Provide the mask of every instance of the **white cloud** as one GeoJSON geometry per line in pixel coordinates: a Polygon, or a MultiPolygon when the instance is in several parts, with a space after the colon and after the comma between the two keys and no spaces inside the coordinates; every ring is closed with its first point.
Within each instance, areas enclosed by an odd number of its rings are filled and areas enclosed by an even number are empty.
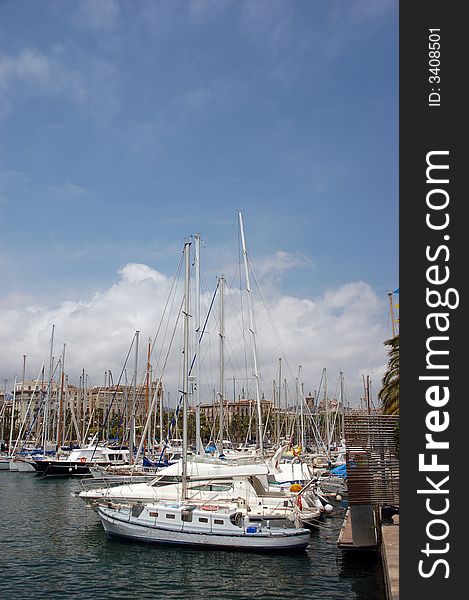
{"type": "Polygon", "coordinates": [[[308,256],[298,253],[293,254],[282,250],[277,250],[273,256],[269,256],[259,260],[254,261],[256,273],[262,276],[270,274],[283,273],[288,271],[293,268],[302,266],[312,268],[313,266],[313,262],[308,256]]]}
{"type": "Polygon", "coordinates": [[[52,97],[56,96],[65,98],[72,104],[86,114],[113,114],[119,107],[117,89],[119,85],[119,75],[112,62],[92,56],[87,57],[84,68],[82,55],[71,53],[63,47],[56,46],[46,53],[34,48],[24,48],[15,55],[0,55],[0,115],[8,115],[17,108],[26,98],[39,96],[52,97]]]}
{"type": "MultiPolygon", "coordinates": [[[[110,369],[117,380],[134,334],[137,329],[141,332],[141,348],[145,347],[149,337],[154,338],[170,293],[172,279],[145,264],[128,263],[120,269],[118,280],[108,288],[98,292],[92,298],[68,300],[55,307],[34,305],[29,298],[16,295],[3,301],[0,329],[0,345],[9,351],[3,353],[1,377],[13,382],[13,377],[21,371],[23,353],[27,355],[28,378],[36,376],[47,354],[52,325],[55,325],[55,356],[61,354],[63,342],[67,345],[67,369],[71,381],[76,383],[83,367],[94,385],[102,383],[105,371],[110,369]]],[[[255,303],[255,317],[259,351],[260,369],[265,394],[269,397],[279,358],[283,356],[284,376],[290,380],[289,388],[294,389],[293,380],[301,364],[306,391],[317,388],[323,366],[327,367],[332,389],[340,371],[344,372],[350,402],[355,404],[362,393],[362,374],[370,374],[377,394],[386,359],[383,342],[386,337],[382,320],[386,310],[385,299],[379,299],[369,285],[363,282],[354,282],[343,285],[316,298],[303,298],[282,295],[280,291],[262,301],[258,298],[255,303]]],[[[226,301],[226,378],[235,376],[238,381],[247,375],[252,384],[251,352],[248,333],[243,334],[241,324],[249,322],[246,315],[242,318],[238,309],[239,290],[228,290],[226,301]],[[248,341],[246,349],[242,338],[248,341]]],[[[206,392],[216,386],[218,375],[218,324],[215,312],[209,323],[203,346],[203,372],[206,392]]],[[[172,307],[171,316],[163,322],[152,360],[156,373],[161,370],[182,297],[180,284],[178,292],[168,306],[172,307]]],[[[178,330],[168,364],[165,380],[174,399],[180,384],[180,334],[178,330]]],[[[140,352],[142,378],[146,352],[144,348],[140,352]]],[[[211,293],[203,299],[202,306],[208,306],[211,293]]],[[[131,373],[133,366],[132,358],[126,369],[131,373]]]]}

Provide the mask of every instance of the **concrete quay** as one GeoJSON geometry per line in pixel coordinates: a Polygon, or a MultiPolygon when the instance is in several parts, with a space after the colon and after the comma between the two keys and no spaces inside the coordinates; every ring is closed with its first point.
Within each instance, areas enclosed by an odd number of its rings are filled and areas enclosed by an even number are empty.
{"type": "Polygon", "coordinates": [[[381,528],[382,541],[381,546],[381,552],[386,589],[387,597],[390,600],[399,600],[399,515],[393,515],[393,525],[382,525],[381,528]]]}

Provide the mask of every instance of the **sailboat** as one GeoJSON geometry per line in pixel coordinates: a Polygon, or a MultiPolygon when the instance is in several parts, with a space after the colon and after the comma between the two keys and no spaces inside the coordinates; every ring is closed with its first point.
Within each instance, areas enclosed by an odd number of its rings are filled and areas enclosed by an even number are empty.
{"type": "Polygon", "coordinates": [[[49,459],[33,460],[33,465],[37,473],[43,477],[54,476],[85,476],[90,475],[90,467],[98,465],[120,465],[129,464],[129,450],[120,447],[116,448],[96,444],[95,437],[86,447],[82,448],[73,449],[70,454],[61,458],[49,459]]]}
{"type": "Polygon", "coordinates": [[[163,503],[144,505],[133,505],[111,504],[99,506],[98,513],[107,534],[139,541],[207,548],[215,548],[229,550],[268,551],[281,551],[304,550],[309,546],[310,534],[309,529],[273,527],[250,523],[249,517],[243,515],[235,504],[218,506],[210,505],[193,505],[183,502],[173,503],[163,503]]]}
{"type": "Polygon", "coordinates": [[[189,385],[189,322],[190,314],[189,291],[190,261],[190,242],[185,242],[184,247],[185,268],[184,321],[183,381],[182,397],[183,401],[183,452],[181,462],[181,501],[160,500],[153,503],[128,503],[98,502],[97,513],[107,534],[133,540],[156,543],[183,545],[193,547],[213,547],[231,550],[251,550],[264,551],[305,550],[309,544],[310,530],[299,527],[274,527],[250,524],[249,517],[243,514],[234,498],[222,504],[207,504],[204,500],[198,503],[188,499],[187,453],[188,445],[188,420],[187,416],[189,385]]]}

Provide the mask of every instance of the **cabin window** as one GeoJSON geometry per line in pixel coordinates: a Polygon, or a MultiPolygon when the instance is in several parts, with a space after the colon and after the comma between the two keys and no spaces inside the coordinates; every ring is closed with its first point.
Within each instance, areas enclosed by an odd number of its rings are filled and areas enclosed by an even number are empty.
{"type": "Polygon", "coordinates": [[[224,525],[224,520],[222,519],[214,519],[214,524],[219,525],[224,525]]]}
{"type": "Polygon", "coordinates": [[[174,514],[169,513],[171,514],[166,514],[166,518],[169,519],[175,519],[176,517],[176,515],[174,514]]]}
{"type": "Polygon", "coordinates": [[[181,520],[185,522],[192,522],[193,517],[193,513],[192,510],[183,510],[181,513],[181,520]]]}
{"type": "Polygon", "coordinates": [[[109,460],[114,460],[114,455],[112,454],[109,455],[109,460]]]}
{"type": "Polygon", "coordinates": [[[139,503],[133,505],[131,510],[132,516],[137,517],[139,517],[142,512],[144,509],[144,508],[143,504],[139,503]]]}
{"type": "Polygon", "coordinates": [[[149,514],[149,516],[157,518],[158,516],[158,512],[152,511],[150,511],[149,514]]]}
{"type": "Polygon", "coordinates": [[[206,517],[199,517],[198,520],[199,522],[204,523],[208,523],[208,518],[206,517]]]}
{"type": "Polygon", "coordinates": [[[236,512],[230,516],[230,520],[232,524],[237,526],[240,527],[242,526],[243,522],[243,516],[241,512],[236,512]]]}

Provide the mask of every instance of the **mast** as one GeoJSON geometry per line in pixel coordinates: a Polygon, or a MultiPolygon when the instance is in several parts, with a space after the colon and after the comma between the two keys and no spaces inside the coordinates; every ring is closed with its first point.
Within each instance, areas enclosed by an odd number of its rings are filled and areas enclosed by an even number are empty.
{"type": "Polygon", "coordinates": [[[340,400],[342,404],[342,408],[341,412],[342,412],[341,434],[341,439],[345,439],[345,409],[344,388],[344,375],[342,371],[340,371],[340,400]]]}
{"type": "Polygon", "coordinates": [[[46,397],[45,412],[44,416],[43,437],[43,442],[44,454],[47,450],[47,443],[49,423],[49,407],[52,394],[52,386],[53,364],[53,350],[54,334],[55,326],[53,323],[50,344],[49,370],[48,385],[48,391],[46,397]]]}
{"type": "MultiPolygon", "coordinates": [[[[10,430],[8,452],[9,456],[12,456],[11,448],[12,448],[13,435],[14,423],[15,419],[14,416],[16,405],[16,397],[17,379],[16,375],[14,379],[13,394],[12,403],[11,407],[10,424],[10,430]]],[[[6,394],[4,397],[4,401],[6,401],[6,394]]]]}
{"type": "MultiPolygon", "coordinates": [[[[149,415],[149,406],[150,384],[150,370],[151,366],[150,362],[151,350],[151,338],[148,339],[147,358],[146,380],[145,393],[145,412],[146,418],[150,418],[149,415]]],[[[149,440],[148,438],[148,447],[146,443],[143,447],[145,452],[145,449],[150,447],[149,440]]],[[[148,433],[149,437],[152,434],[148,433]]],[[[149,433],[151,429],[149,428],[149,433]]]]}
{"type": "MultiPolygon", "coordinates": [[[[21,389],[20,404],[21,408],[20,411],[20,415],[22,415],[24,410],[24,389],[25,383],[26,363],[26,355],[23,355],[23,361],[22,380],[21,389]]],[[[25,412],[24,419],[26,416],[26,410],[25,412]]]]}
{"type": "Polygon", "coordinates": [[[200,338],[200,270],[200,234],[195,234],[195,288],[195,313],[196,349],[196,382],[195,397],[196,419],[196,455],[202,455],[201,427],[200,416],[200,375],[201,371],[200,338]]]}
{"type": "Polygon", "coordinates": [[[300,437],[302,452],[306,451],[305,450],[305,433],[304,410],[304,388],[302,378],[302,367],[303,366],[299,365],[299,388],[300,396],[299,394],[300,402],[300,424],[301,430],[300,437]]]}
{"type": "Polygon", "coordinates": [[[133,457],[134,449],[136,445],[136,429],[135,418],[137,399],[137,382],[138,360],[138,349],[139,335],[140,331],[136,330],[135,335],[135,351],[134,374],[134,381],[132,401],[131,424],[130,434],[131,438],[130,449],[130,463],[133,464],[133,457]]]}
{"type": "Polygon", "coordinates": [[[325,404],[326,424],[326,455],[329,460],[330,457],[330,426],[329,405],[327,393],[327,373],[326,368],[323,369],[324,377],[324,398],[325,404]]]}
{"type": "Polygon", "coordinates": [[[186,242],[184,245],[185,269],[185,282],[184,305],[183,313],[184,317],[183,330],[184,341],[183,360],[183,435],[182,458],[182,500],[185,500],[187,495],[187,462],[188,430],[188,413],[189,371],[189,318],[190,300],[189,296],[190,264],[190,242],[186,242]]]}
{"type": "Polygon", "coordinates": [[[390,310],[390,314],[392,329],[392,335],[393,339],[396,336],[395,323],[393,305],[393,301],[392,297],[394,293],[390,292],[388,294],[390,310]]]}
{"type": "Polygon", "coordinates": [[[254,324],[254,316],[253,301],[250,282],[248,263],[248,255],[246,247],[245,237],[243,223],[242,213],[238,212],[241,237],[245,271],[246,281],[246,290],[248,294],[249,304],[249,329],[251,334],[253,354],[254,364],[254,370],[253,375],[255,380],[258,421],[258,437],[260,453],[263,454],[263,432],[262,423],[261,400],[257,353],[257,345],[254,324]]]}
{"type": "Polygon", "coordinates": [[[164,442],[164,438],[163,433],[164,429],[163,418],[163,400],[164,392],[162,387],[161,380],[158,380],[159,405],[159,422],[160,432],[159,441],[162,448],[163,448],[164,442]]]}
{"type": "Polygon", "coordinates": [[[279,384],[278,389],[278,395],[277,402],[278,400],[277,413],[277,422],[276,426],[277,430],[277,444],[280,444],[281,424],[280,426],[281,420],[281,395],[282,381],[281,358],[279,358],[279,375],[278,380],[279,384]]]}
{"type": "Polygon", "coordinates": [[[219,299],[219,308],[220,312],[219,321],[219,400],[220,404],[219,421],[220,440],[219,441],[219,454],[223,456],[223,443],[224,421],[224,398],[225,394],[224,389],[224,283],[225,281],[223,275],[219,279],[218,283],[219,299]]]}
{"type": "Polygon", "coordinates": [[[63,403],[64,385],[64,376],[65,354],[65,349],[66,345],[64,343],[61,364],[61,381],[59,393],[58,415],[57,418],[57,432],[56,437],[57,449],[59,450],[62,443],[62,413],[63,409],[62,407],[63,403]]]}
{"type": "Polygon", "coordinates": [[[284,396],[285,416],[285,437],[288,438],[288,428],[289,424],[288,419],[288,412],[287,391],[287,381],[288,380],[284,379],[284,396]]]}

